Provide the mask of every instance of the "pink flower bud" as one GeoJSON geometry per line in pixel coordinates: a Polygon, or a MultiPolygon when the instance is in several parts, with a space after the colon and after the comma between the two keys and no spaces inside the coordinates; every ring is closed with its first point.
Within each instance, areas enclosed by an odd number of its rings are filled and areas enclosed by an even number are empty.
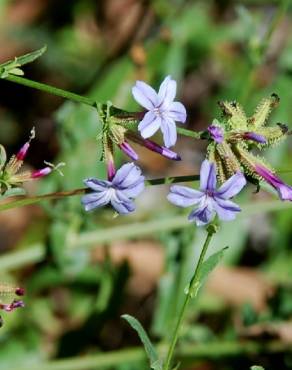
{"type": "Polygon", "coordinates": [[[21,148],[17,154],[16,156],[17,160],[22,161],[23,161],[26,155],[29,148],[30,144],[29,142],[26,142],[21,148]]]}
{"type": "Polygon", "coordinates": [[[52,168],[50,167],[45,167],[45,168],[32,172],[31,177],[33,179],[34,179],[46,176],[47,175],[52,172],[52,168]]]}

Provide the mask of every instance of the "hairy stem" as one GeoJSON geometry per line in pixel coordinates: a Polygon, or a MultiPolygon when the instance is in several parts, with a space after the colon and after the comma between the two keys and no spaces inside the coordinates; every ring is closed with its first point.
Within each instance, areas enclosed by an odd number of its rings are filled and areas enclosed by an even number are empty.
{"type": "Polygon", "coordinates": [[[182,306],[177,320],[168,351],[165,363],[164,362],[163,370],[170,370],[171,363],[173,356],[175,348],[179,335],[180,328],[184,318],[187,308],[192,296],[194,289],[198,283],[199,276],[202,265],[209,245],[213,235],[215,233],[215,229],[213,227],[209,227],[207,236],[201,251],[197,265],[194,274],[191,279],[189,284],[189,288],[182,306]]]}
{"type": "Polygon", "coordinates": [[[96,102],[95,101],[91,99],[71,92],[58,88],[42,83],[22,77],[9,74],[5,79],[15,83],[19,84],[48,93],[54,95],[64,98],[95,107],[96,106],[96,102]]]}
{"type": "MultiPolygon", "coordinates": [[[[15,83],[19,84],[35,89],[73,101],[91,106],[95,108],[97,107],[97,102],[90,98],[80,95],[46,84],[35,81],[22,77],[10,74],[5,79],[15,83]]],[[[177,130],[179,134],[186,136],[198,139],[201,137],[201,132],[196,132],[191,130],[185,129],[178,127],[177,130]]],[[[119,111],[121,110],[117,108],[119,111]]]]}

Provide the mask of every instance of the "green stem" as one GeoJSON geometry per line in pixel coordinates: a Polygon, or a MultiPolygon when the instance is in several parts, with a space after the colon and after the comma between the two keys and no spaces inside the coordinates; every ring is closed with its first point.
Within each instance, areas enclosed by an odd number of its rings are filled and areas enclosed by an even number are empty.
{"type": "MultiPolygon", "coordinates": [[[[71,191],[64,191],[51,193],[32,197],[26,197],[9,202],[6,202],[2,204],[0,202],[0,212],[6,210],[13,208],[25,206],[34,204],[44,200],[49,200],[63,198],[76,195],[81,195],[85,193],[89,189],[85,188],[81,188],[79,189],[75,189],[71,191]]],[[[188,176],[183,176],[160,178],[146,181],[146,185],[159,185],[176,183],[180,182],[199,181],[199,175],[192,175],[188,176]]]]}
{"type": "MultiPolygon", "coordinates": [[[[73,252],[81,248],[88,250],[98,247],[104,243],[110,243],[117,240],[119,241],[140,238],[147,236],[155,237],[156,233],[193,227],[192,223],[187,223],[185,215],[175,216],[169,217],[161,217],[158,219],[119,225],[107,228],[102,228],[92,231],[83,232],[77,235],[67,248],[73,252]]],[[[21,268],[43,261],[46,255],[46,248],[40,243],[22,249],[6,253],[0,256],[0,271],[8,271],[21,268]]],[[[261,202],[256,205],[251,203],[242,207],[243,212],[241,217],[248,217],[246,216],[266,212],[291,210],[291,202],[281,202],[277,201],[271,201],[261,202]]]]}
{"type": "Polygon", "coordinates": [[[181,127],[177,127],[177,132],[182,135],[190,137],[197,139],[201,139],[201,136],[203,132],[201,131],[194,131],[182,128],[181,127]]]}
{"type": "Polygon", "coordinates": [[[179,336],[179,331],[185,315],[187,306],[188,306],[189,302],[193,296],[193,292],[197,286],[201,268],[209,245],[213,235],[215,233],[215,229],[211,226],[207,228],[208,233],[200,254],[198,262],[196,266],[194,274],[191,279],[189,285],[188,291],[187,293],[179,314],[172,338],[167,355],[165,363],[162,370],[170,370],[170,367],[174,352],[175,347],[179,336]]]}
{"type": "MultiPolygon", "coordinates": [[[[22,77],[10,74],[5,79],[15,83],[23,85],[32,88],[54,95],[88,105],[93,107],[97,107],[97,102],[90,98],[86,97],[58,88],[42,83],[35,81],[22,77]]],[[[190,130],[178,127],[177,130],[179,134],[186,136],[198,139],[200,139],[202,132],[197,132],[190,130]]],[[[121,111],[118,107],[117,110],[121,111]]]]}
{"type": "Polygon", "coordinates": [[[18,76],[13,75],[9,74],[5,79],[15,83],[19,84],[32,88],[54,95],[81,103],[95,107],[96,106],[96,102],[95,101],[91,99],[71,92],[58,88],[45,84],[18,76]]]}

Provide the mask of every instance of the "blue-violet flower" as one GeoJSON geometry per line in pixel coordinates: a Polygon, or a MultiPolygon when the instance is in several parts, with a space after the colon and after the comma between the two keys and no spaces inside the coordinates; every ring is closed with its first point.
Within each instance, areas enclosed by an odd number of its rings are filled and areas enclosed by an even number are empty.
{"type": "Polygon", "coordinates": [[[175,80],[171,79],[171,76],[167,76],[162,83],[159,89],[158,93],[149,85],[142,81],[137,81],[135,86],[132,89],[133,96],[138,103],[148,110],[139,124],[138,128],[143,138],[150,138],[160,127],[163,134],[163,138],[165,145],[167,148],[175,145],[177,139],[176,122],[184,123],[186,120],[186,109],[182,103],[174,101],[177,85],[175,80]]]}
{"type": "Polygon", "coordinates": [[[240,207],[229,199],[239,193],[246,184],[245,176],[240,172],[238,172],[231,177],[217,190],[216,187],[216,172],[215,163],[204,160],[201,166],[200,175],[200,190],[192,189],[188,187],[175,185],[170,188],[170,193],[168,196],[168,200],[175,205],[182,207],[188,207],[194,205],[198,205],[198,207],[192,211],[188,217],[189,221],[194,221],[199,226],[208,224],[214,217],[216,213],[219,218],[224,221],[233,220],[238,212],[241,210],[240,207]]]}
{"type": "Polygon", "coordinates": [[[91,193],[87,194],[82,197],[82,203],[86,211],[90,211],[96,208],[99,208],[109,204],[120,214],[127,214],[135,210],[135,206],[133,200],[143,191],[145,186],[144,182],[145,178],[141,174],[141,169],[133,163],[127,163],[120,168],[115,174],[111,180],[102,180],[94,178],[89,178],[83,181],[89,188],[93,190],[91,193]]]}

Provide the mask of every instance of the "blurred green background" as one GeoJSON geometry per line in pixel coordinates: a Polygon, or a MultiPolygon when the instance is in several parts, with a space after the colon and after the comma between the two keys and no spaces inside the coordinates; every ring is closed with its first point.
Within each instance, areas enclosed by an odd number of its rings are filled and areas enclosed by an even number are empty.
{"type": "MultiPolygon", "coordinates": [[[[204,238],[204,231],[188,224],[186,214],[166,202],[167,186],[156,186],[147,189],[137,201],[137,212],[130,216],[114,218],[111,209],[85,214],[77,197],[1,212],[0,217],[0,281],[18,283],[26,288],[26,307],[11,314],[2,314],[6,324],[0,330],[0,370],[53,370],[94,369],[141,370],[149,368],[136,334],[119,316],[125,313],[133,314],[141,321],[153,340],[163,346],[169,337],[171,327],[204,238]]],[[[104,1],[82,0],[0,0],[0,63],[47,44],[48,50],[42,58],[24,68],[26,77],[91,97],[100,102],[112,101],[116,106],[130,110],[138,108],[131,95],[131,88],[137,79],[145,80],[156,88],[168,73],[178,81],[178,96],[188,109],[187,128],[195,130],[204,130],[215,117],[220,118],[217,100],[227,99],[239,101],[250,115],[260,99],[276,92],[282,101],[271,117],[271,123],[282,122],[292,126],[292,16],[290,7],[281,13],[282,1],[259,1],[110,0],[104,1]]],[[[270,369],[292,369],[292,261],[291,238],[292,211],[289,204],[278,201],[273,193],[263,190],[256,195],[254,186],[249,186],[240,199],[243,211],[236,221],[223,225],[213,241],[210,253],[229,245],[223,262],[211,275],[198,300],[191,305],[183,330],[177,356],[182,369],[211,370],[247,369],[255,363],[270,369]]],[[[89,176],[104,177],[104,165],[99,162],[100,149],[95,137],[100,129],[94,109],[6,81],[0,80],[0,141],[11,155],[27,140],[32,125],[36,127],[37,136],[32,145],[26,163],[30,168],[40,168],[45,160],[55,163],[65,161],[64,178],[55,173],[43,180],[29,184],[26,189],[30,195],[82,187],[82,180],[89,176]]],[[[196,174],[204,157],[206,144],[186,137],[180,137],[175,149],[181,154],[183,161],[173,163],[136,146],[141,166],[148,178],[176,175],[196,174]]],[[[290,139],[264,154],[288,183],[292,183],[291,143],[290,139]]],[[[128,160],[117,152],[117,162],[128,160]]]]}

